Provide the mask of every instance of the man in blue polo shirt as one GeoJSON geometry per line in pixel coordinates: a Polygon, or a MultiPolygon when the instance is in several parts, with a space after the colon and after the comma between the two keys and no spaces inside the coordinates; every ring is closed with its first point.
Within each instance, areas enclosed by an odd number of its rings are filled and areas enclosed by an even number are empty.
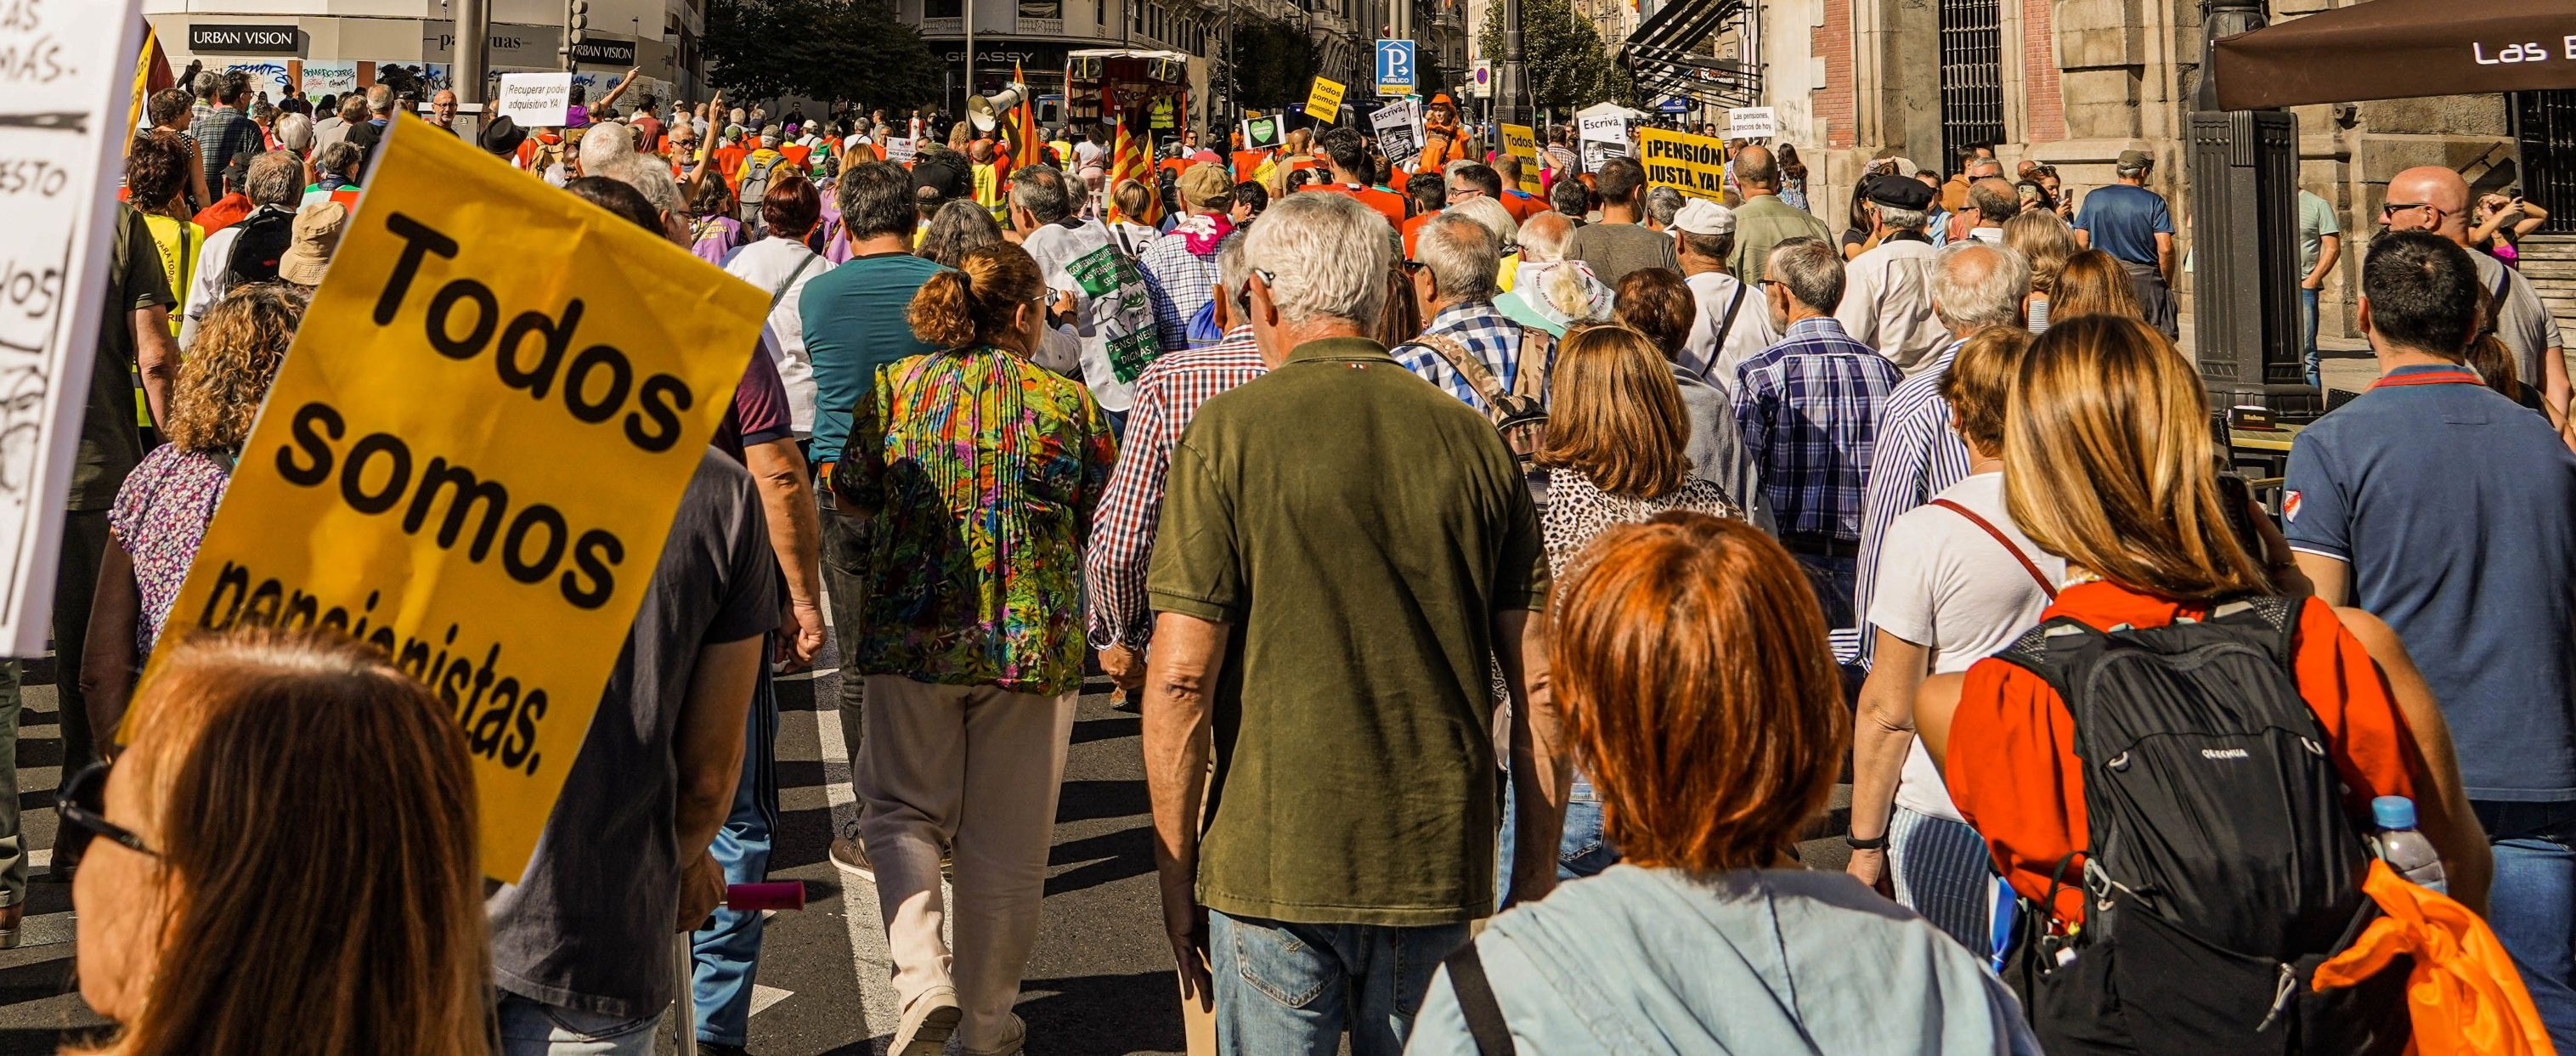
{"type": "Polygon", "coordinates": [[[2576,943],[2576,699],[2576,458],[2542,418],[2487,387],[2462,362],[2463,351],[2480,327],[2478,273],[2466,250],[2437,235],[2412,231],[2378,238],[2365,261],[2360,316],[2384,375],[2369,391],[2300,434],[2289,460],[2284,503],[2287,537],[2322,600],[2365,608],[2394,628],[2444,710],[2467,794],[2495,852],[2489,921],[2515,961],[2559,1048],[2576,1047],[2576,993],[2571,984],[2571,949],[2576,943]]]}

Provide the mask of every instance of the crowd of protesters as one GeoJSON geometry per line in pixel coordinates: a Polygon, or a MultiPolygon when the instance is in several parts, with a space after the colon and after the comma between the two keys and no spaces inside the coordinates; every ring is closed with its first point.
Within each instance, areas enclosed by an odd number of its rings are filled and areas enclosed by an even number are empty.
{"type": "MultiPolygon", "coordinates": [[[[2173,343],[2174,231],[2140,154],[2077,205],[2049,169],[1970,152],[1948,181],[1899,157],[1873,165],[1840,240],[1814,212],[1794,149],[1738,143],[1723,200],[1675,194],[1623,156],[1583,170],[1559,128],[1526,173],[1438,110],[1422,156],[1389,158],[1353,129],[1299,134],[1253,163],[1187,147],[1135,180],[1097,129],[1031,144],[917,113],[789,113],[605,94],[553,129],[487,122],[474,135],[493,157],[703,257],[770,298],[727,424],[700,460],[589,735],[524,877],[482,889],[464,744],[436,699],[365,648],[315,637],[161,640],[159,629],[396,113],[418,104],[381,86],[305,113],[250,114],[245,78],[207,74],[153,98],[129,153],[56,597],[65,754],[54,871],[77,874],[82,996],[120,1027],[96,1052],[646,1054],[664,1010],[683,1001],[703,1053],[745,1053],[761,915],[717,908],[722,884],[762,879],[777,818],[775,678],[838,642],[840,720],[860,811],[829,857],[877,893],[904,1056],[1045,1051],[1013,1009],[1036,931],[1076,698],[1097,669],[1140,708],[1161,909],[1183,1000],[1213,1017],[1220,1053],[1767,1052],[2542,1052],[2576,1038],[2576,470],[2557,327],[2519,276],[2471,246],[2515,233],[2447,168],[2401,173],[2362,268],[2360,317],[2383,377],[2297,437],[2277,501],[2262,503],[2225,462],[2196,370],[2173,343]],[[1799,863],[1847,766],[1849,880],[1799,863]],[[673,931],[691,932],[688,992],[675,987],[673,931]],[[136,698],[134,673],[158,650],[167,670],[136,698]]],[[[0,942],[14,942],[28,873],[12,796],[0,816],[0,942]]],[[[436,92],[423,127],[457,132],[453,93],[436,92]]]]}

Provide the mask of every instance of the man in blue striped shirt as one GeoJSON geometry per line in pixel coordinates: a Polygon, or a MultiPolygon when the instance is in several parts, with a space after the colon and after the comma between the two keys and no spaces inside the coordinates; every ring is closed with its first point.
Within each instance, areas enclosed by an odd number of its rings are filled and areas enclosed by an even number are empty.
{"type": "Polygon", "coordinates": [[[1474,356],[1506,393],[1518,385],[1524,327],[1494,308],[1500,251],[1489,231],[1464,213],[1452,212],[1436,215],[1418,231],[1417,258],[1404,263],[1426,324],[1418,340],[1394,348],[1389,354],[1401,365],[1481,412],[1492,414],[1494,409],[1440,351],[1423,342],[1441,342],[1451,355],[1474,356]]]}
{"type": "Polygon", "coordinates": [[[1735,411],[1748,460],[1760,468],[1765,500],[1772,506],[1782,543],[1799,559],[1816,588],[1829,627],[1851,626],[1865,485],[1873,457],[1880,411],[1902,376],[1895,363],[1848,335],[1833,315],[1845,288],[1844,264],[1837,250],[1821,240],[1801,237],[1780,243],[1767,262],[1763,282],[1768,310],[1783,339],[1737,367],[1735,411]]]}
{"type": "Polygon", "coordinates": [[[1893,389],[1883,409],[1869,477],[1861,532],[1854,610],[1861,618],[1857,663],[1866,668],[1875,644],[1866,617],[1873,594],[1877,561],[1888,529],[1897,518],[1969,475],[1971,458],[1951,427],[1951,410],[1939,390],[1958,348],[1978,331],[1999,326],[2022,326],[2030,279],[2029,265],[2019,252],[2004,246],[1968,240],[1944,246],[1932,259],[1928,283],[1936,314],[1954,338],[1920,371],[1893,389]]]}

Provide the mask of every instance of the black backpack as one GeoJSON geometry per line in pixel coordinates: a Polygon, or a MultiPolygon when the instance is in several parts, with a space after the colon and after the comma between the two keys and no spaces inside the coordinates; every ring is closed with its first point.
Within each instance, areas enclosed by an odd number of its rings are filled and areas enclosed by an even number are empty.
{"type": "Polygon", "coordinates": [[[2405,967],[2393,965],[2356,987],[2316,993],[2309,983],[2314,968],[2347,945],[2378,912],[2360,888],[2369,854],[2314,714],[2299,694],[2291,665],[2299,601],[2260,596],[2219,606],[2203,621],[2104,632],[2064,616],[2030,630],[1998,657],[2040,675],[2061,695],[2072,722],[2091,836],[2081,877],[2066,877],[2067,861],[2058,862],[2059,883],[2080,883],[2086,898],[2086,923],[2071,936],[2048,935],[2048,904],[2022,900],[2005,972],[2050,1056],[2120,1053],[2141,1056],[2237,1056],[2241,1054],[2393,1054],[2403,1050],[2411,1032],[2404,997],[2405,967]]]}
{"type": "Polygon", "coordinates": [[[276,280],[281,258],[291,244],[296,210],[283,206],[261,206],[235,225],[238,231],[228,257],[225,276],[227,288],[276,280]]]}

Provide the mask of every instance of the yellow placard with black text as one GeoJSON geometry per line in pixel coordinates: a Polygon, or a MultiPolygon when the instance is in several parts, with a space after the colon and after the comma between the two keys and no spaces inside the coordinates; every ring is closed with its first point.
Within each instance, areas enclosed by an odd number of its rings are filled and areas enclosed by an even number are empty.
{"type": "Polygon", "coordinates": [[[1498,124],[1505,153],[1520,159],[1520,191],[1531,194],[1541,193],[1542,185],[1535,130],[1530,125],[1498,124]]]}
{"type": "Polygon", "coordinates": [[[1726,152],[1723,140],[1650,127],[1639,128],[1639,150],[1649,186],[1670,186],[1686,195],[1712,200],[1720,200],[1724,191],[1726,152]]]}
{"type": "Polygon", "coordinates": [[[1316,75],[1310,92],[1310,96],[1304,108],[1305,113],[1317,121],[1328,122],[1338,122],[1345,89],[1343,84],[1316,75]]]}
{"type": "Polygon", "coordinates": [[[475,766],[484,874],[507,883],[519,879],[579,752],[682,498],[758,342],[766,298],[663,238],[530,176],[407,114],[399,116],[250,436],[165,626],[164,635],[268,626],[334,629],[375,645],[434,691],[463,728],[475,766]]]}

